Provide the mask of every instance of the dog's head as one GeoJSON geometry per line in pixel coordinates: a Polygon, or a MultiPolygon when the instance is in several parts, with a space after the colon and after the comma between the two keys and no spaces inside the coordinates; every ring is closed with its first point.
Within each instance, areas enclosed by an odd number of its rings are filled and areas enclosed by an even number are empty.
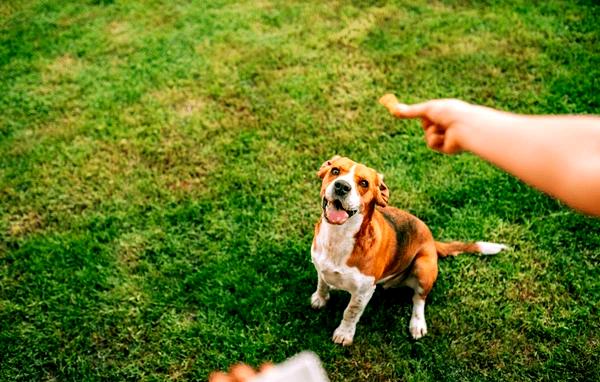
{"type": "Polygon", "coordinates": [[[323,217],[331,224],[341,225],[354,216],[358,214],[364,215],[370,211],[377,205],[386,207],[389,196],[389,191],[383,180],[383,175],[370,168],[344,157],[336,156],[324,162],[317,174],[322,180],[321,192],[323,212],[323,217]]]}

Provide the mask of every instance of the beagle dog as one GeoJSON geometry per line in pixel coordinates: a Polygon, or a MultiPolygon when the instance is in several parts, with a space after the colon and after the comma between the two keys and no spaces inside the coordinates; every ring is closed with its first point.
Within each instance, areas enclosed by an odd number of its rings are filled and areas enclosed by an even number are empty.
{"type": "Polygon", "coordinates": [[[485,254],[495,254],[508,247],[501,244],[485,242],[466,243],[458,242],[443,243],[435,241],[427,225],[416,217],[402,210],[388,206],[389,191],[383,180],[383,176],[370,168],[343,157],[335,156],[323,164],[317,174],[322,180],[320,195],[322,200],[322,215],[316,225],[311,251],[311,257],[318,274],[317,288],[311,297],[311,306],[316,309],[324,307],[329,298],[329,289],[340,289],[351,293],[350,301],[344,312],[342,321],[333,334],[333,342],[344,345],[352,344],[357,324],[377,285],[382,284],[384,288],[400,286],[408,286],[414,290],[412,315],[409,326],[410,333],[414,339],[419,339],[428,332],[424,314],[425,301],[438,275],[437,257],[453,256],[465,252],[477,252],[485,254]]]}

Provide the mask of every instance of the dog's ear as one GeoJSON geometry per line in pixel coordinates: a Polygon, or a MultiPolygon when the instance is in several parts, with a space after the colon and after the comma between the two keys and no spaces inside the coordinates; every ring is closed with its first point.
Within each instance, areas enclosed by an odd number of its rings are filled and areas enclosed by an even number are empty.
{"type": "Polygon", "coordinates": [[[322,179],[324,178],[326,174],[329,170],[330,169],[333,162],[338,159],[341,158],[339,155],[335,155],[330,159],[324,162],[321,166],[317,173],[317,176],[322,179]]]}
{"type": "Polygon", "coordinates": [[[389,198],[389,190],[383,180],[383,174],[378,173],[378,187],[376,197],[376,204],[382,207],[383,207],[387,206],[389,198]]]}

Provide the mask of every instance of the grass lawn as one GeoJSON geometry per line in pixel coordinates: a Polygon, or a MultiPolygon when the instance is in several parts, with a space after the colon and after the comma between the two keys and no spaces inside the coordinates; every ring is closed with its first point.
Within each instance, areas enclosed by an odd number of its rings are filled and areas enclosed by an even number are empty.
{"type": "Polygon", "coordinates": [[[242,360],[255,366],[266,360],[278,362],[306,348],[319,354],[332,381],[600,380],[600,220],[581,216],[471,155],[443,156],[425,148],[418,122],[393,120],[376,101],[384,93],[393,92],[408,103],[436,97],[454,97],[507,110],[526,113],[600,113],[600,7],[592,1],[267,1],[26,1],[8,0],[0,3],[0,381],[205,380],[209,372],[242,360]],[[308,307],[317,281],[310,257],[313,226],[320,214],[318,166],[335,153],[350,157],[385,173],[393,204],[423,218],[439,240],[489,240],[508,244],[513,249],[492,258],[467,255],[440,261],[440,277],[427,303],[428,336],[415,343],[408,333],[412,295],[408,289],[378,290],[359,323],[353,347],[343,348],[330,341],[350,295],[335,291],[328,307],[316,313],[308,307]]]}

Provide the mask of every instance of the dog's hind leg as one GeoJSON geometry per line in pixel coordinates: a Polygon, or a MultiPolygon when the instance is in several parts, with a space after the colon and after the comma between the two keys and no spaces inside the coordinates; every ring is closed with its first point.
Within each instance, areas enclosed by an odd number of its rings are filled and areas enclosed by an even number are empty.
{"type": "Polygon", "coordinates": [[[404,284],[414,289],[413,302],[413,308],[409,328],[411,334],[414,339],[419,339],[427,334],[427,326],[425,318],[425,306],[426,298],[433,286],[437,277],[438,270],[437,265],[437,254],[434,246],[427,246],[417,254],[415,259],[412,273],[404,284]]]}

